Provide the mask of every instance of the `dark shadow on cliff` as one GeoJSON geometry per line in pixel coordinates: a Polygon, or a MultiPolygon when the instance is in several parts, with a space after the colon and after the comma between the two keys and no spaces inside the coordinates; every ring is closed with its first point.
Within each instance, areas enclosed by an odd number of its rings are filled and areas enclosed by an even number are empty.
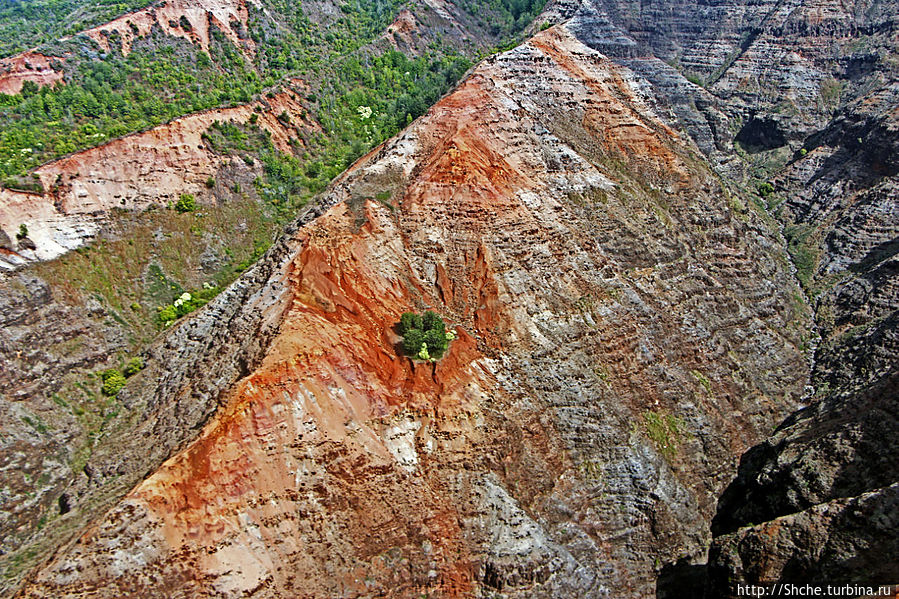
{"type": "Polygon", "coordinates": [[[686,557],[675,563],[665,565],[660,571],[656,584],[656,599],[704,599],[707,580],[707,564],[700,564],[690,563],[686,557]]]}
{"type": "Polygon", "coordinates": [[[894,369],[860,391],[844,393],[829,397],[788,417],[773,437],[750,449],[742,456],[737,476],[720,497],[711,528],[714,536],[730,533],[743,526],[769,521],[838,498],[854,496],[892,484],[899,475],[899,455],[894,450],[899,421],[899,367],[894,369]]]}
{"type": "Polygon", "coordinates": [[[870,249],[866,255],[857,263],[849,266],[848,270],[854,273],[865,273],[875,267],[887,268],[889,271],[886,276],[895,276],[899,273],[895,272],[897,265],[887,262],[899,253],[899,239],[895,239],[879,244],[870,249]]]}
{"type": "Polygon", "coordinates": [[[753,116],[740,130],[733,140],[739,143],[748,153],[753,154],[778,148],[787,144],[787,134],[784,130],[784,125],[776,119],[769,117],[761,117],[753,116]]]}
{"type": "Polygon", "coordinates": [[[899,580],[899,562],[890,557],[899,555],[899,537],[896,533],[899,528],[899,487],[895,485],[878,490],[873,496],[854,499],[831,520],[827,522],[828,540],[818,551],[810,551],[804,555],[795,555],[783,567],[779,582],[842,585],[887,586],[899,580]]]}

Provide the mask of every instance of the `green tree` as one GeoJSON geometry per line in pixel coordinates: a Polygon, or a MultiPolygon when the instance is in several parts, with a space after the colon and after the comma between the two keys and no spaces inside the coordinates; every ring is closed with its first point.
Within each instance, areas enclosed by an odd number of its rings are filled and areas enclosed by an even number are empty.
{"type": "Polygon", "coordinates": [[[433,311],[426,311],[423,316],[412,312],[407,312],[401,315],[399,329],[404,338],[402,343],[403,351],[406,355],[417,359],[435,361],[441,358],[447,349],[449,342],[456,337],[452,332],[447,332],[444,320],[433,311]]]}
{"type": "Polygon", "coordinates": [[[424,332],[423,337],[425,343],[432,358],[437,359],[441,358],[447,348],[448,342],[446,336],[445,330],[431,329],[424,332]]]}
{"type": "Polygon", "coordinates": [[[775,191],[774,186],[769,182],[764,182],[758,185],[758,192],[762,197],[766,197],[775,191]]]}
{"type": "Polygon", "coordinates": [[[30,80],[24,81],[20,92],[23,98],[29,98],[36,95],[39,91],[39,87],[38,84],[30,80]]]}
{"type": "Polygon", "coordinates": [[[124,369],[124,376],[129,377],[139,372],[145,366],[141,357],[132,357],[126,365],[124,369]]]}
{"type": "Polygon", "coordinates": [[[180,213],[192,212],[196,210],[196,204],[194,194],[181,194],[178,201],[174,205],[175,210],[180,213]]]}
{"type": "Polygon", "coordinates": [[[425,343],[424,334],[420,329],[410,329],[405,332],[402,345],[404,353],[410,356],[416,356],[419,352],[423,343],[425,343]]]}
{"type": "Polygon", "coordinates": [[[421,316],[413,312],[406,312],[401,315],[400,326],[400,332],[403,336],[408,332],[414,329],[423,329],[423,320],[421,316]]]}
{"type": "Polygon", "coordinates": [[[109,396],[114,396],[125,386],[126,382],[125,376],[118,369],[109,369],[101,372],[102,388],[102,394],[109,396]]]}
{"type": "Polygon", "coordinates": [[[425,312],[421,319],[421,328],[428,331],[432,330],[439,331],[442,335],[445,330],[445,324],[442,318],[434,312],[429,310],[425,312]]]}

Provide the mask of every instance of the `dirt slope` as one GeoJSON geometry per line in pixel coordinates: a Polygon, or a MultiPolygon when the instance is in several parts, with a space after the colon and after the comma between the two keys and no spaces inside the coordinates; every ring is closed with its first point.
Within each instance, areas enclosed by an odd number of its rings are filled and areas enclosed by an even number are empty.
{"type": "MultiPolygon", "coordinates": [[[[105,52],[110,51],[112,40],[121,45],[122,53],[128,55],[135,40],[146,36],[157,29],[168,36],[184,38],[208,53],[210,45],[210,28],[216,27],[248,58],[252,58],[255,51],[255,43],[246,36],[239,35],[238,31],[245,31],[249,18],[246,0],[165,0],[143,9],[129,13],[102,25],[87,30],[79,34],[87,37],[105,52]]],[[[54,84],[64,80],[63,64],[68,56],[48,56],[41,53],[40,49],[36,48],[11,57],[0,59],[0,93],[11,94],[20,93],[24,81],[31,81],[41,86],[54,84]]]]}

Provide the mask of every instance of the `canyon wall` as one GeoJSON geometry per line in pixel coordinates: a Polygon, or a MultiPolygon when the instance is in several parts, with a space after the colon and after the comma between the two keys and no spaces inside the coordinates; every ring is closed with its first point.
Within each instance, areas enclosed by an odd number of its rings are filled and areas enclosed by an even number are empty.
{"type": "Polygon", "coordinates": [[[796,157],[774,180],[777,192],[785,197],[784,212],[791,225],[794,254],[806,261],[801,273],[815,301],[820,342],[816,352],[812,378],[816,391],[813,405],[789,418],[770,439],[745,454],[737,478],[720,500],[714,528],[719,536],[712,548],[709,574],[716,593],[734,593],[737,583],[815,582],[820,583],[894,584],[899,576],[897,554],[899,461],[894,450],[899,424],[899,201],[897,84],[895,80],[879,92],[845,107],[827,127],[804,141],[809,151],[796,157]]]}
{"type": "MultiPolygon", "coordinates": [[[[730,479],[737,457],[797,405],[808,370],[801,343],[809,322],[775,238],[754,212],[706,166],[694,144],[665,125],[652,110],[640,81],[559,26],[480,65],[462,85],[402,134],[357,164],[330,190],[324,215],[289,234],[272,252],[279,259],[258,294],[279,307],[264,336],[249,331],[235,342],[267,344],[198,435],[29,580],[19,596],[358,596],[374,594],[455,596],[498,591],[513,596],[644,596],[653,592],[659,564],[703,555],[717,496],[730,479]],[[403,311],[428,307],[444,314],[457,334],[446,357],[434,365],[399,356],[394,326],[403,311]]],[[[209,323],[201,314],[182,329],[209,323]]]]}

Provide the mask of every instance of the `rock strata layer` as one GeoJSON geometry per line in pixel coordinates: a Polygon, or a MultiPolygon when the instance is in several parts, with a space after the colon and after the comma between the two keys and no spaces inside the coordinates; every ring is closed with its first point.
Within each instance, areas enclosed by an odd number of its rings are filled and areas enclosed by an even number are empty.
{"type": "MultiPolygon", "coordinates": [[[[269,279],[254,292],[270,309],[247,302],[227,322],[247,322],[233,343],[255,347],[244,374],[217,399],[220,405],[199,433],[25,584],[22,597],[127,596],[274,597],[466,595],[493,591],[515,596],[645,597],[654,591],[657,564],[702,554],[709,537],[708,523],[738,456],[797,405],[808,368],[800,345],[808,317],[791,299],[794,288],[776,242],[754,213],[711,171],[692,142],[668,127],[655,113],[639,78],[576,39],[574,25],[551,28],[520,47],[488,60],[418,122],[356,165],[328,192],[326,213],[291,233],[271,252],[269,279]],[[426,308],[442,313],[458,336],[437,364],[401,358],[394,326],[403,311],[426,308]]],[[[207,315],[218,303],[174,331],[208,347],[176,359],[230,367],[238,357],[215,358],[224,326],[207,315]]],[[[165,407],[181,382],[160,390],[159,407],[176,417],[190,402],[165,407]]]]}

